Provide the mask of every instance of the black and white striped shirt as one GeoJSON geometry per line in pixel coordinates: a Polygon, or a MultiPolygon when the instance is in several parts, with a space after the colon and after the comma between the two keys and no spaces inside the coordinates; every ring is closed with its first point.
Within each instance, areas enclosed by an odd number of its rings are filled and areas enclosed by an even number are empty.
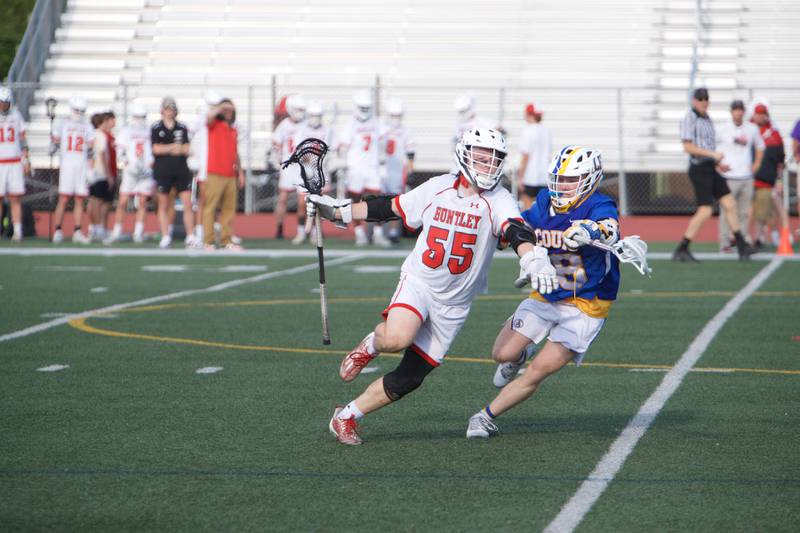
{"type": "MultiPolygon", "coordinates": [[[[687,113],[681,123],[680,128],[681,141],[690,141],[698,147],[705,150],[715,151],[716,147],[715,132],[713,123],[708,115],[700,115],[693,107],[687,113]]],[[[690,163],[697,164],[705,162],[714,161],[712,157],[694,156],[690,156],[690,163]]]]}

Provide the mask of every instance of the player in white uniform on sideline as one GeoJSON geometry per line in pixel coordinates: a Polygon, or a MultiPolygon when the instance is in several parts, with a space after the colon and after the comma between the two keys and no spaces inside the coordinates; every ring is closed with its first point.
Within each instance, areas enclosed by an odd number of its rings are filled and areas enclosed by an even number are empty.
{"type": "Polygon", "coordinates": [[[547,188],[549,163],[551,158],[552,142],[550,130],[541,123],[543,112],[535,107],[533,103],[528,103],[525,109],[525,115],[526,125],[522,131],[519,148],[521,155],[519,173],[521,180],[519,187],[520,197],[523,209],[529,209],[540,190],[547,188]]]}
{"type": "Polygon", "coordinates": [[[533,245],[534,235],[522,222],[519,210],[512,196],[503,188],[498,186],[507,149],[505,138],[494,129],[478,129],[465,132],[457,147],[455,156],[460,172],[435,177],[409,192],[393,197],[380,197],[353,204],[348,200],[338,200],[325,196],[309,196],[323,218],[349,223],[355,220],[382,220],[400,218],[408,228],[422,230],[414,248],[403,264],[399,283],[393,297],[383,313],[385,320],[343,359],[338,375],[345,381],[352,381],[369,362],[381,352],[404,351],[403,359],[395,370],[376,380],[357,398],[343,407],[337,406],[328,427],[341,444],[356,445],[362,443],[356,427],[358,419],[399,399],[419,387],[428,373],[441,364],[450,346],[466,319],[475,296],[487,290],[488,270],[499,238],[505,238],[521,257],[520,266],[541,293],[552,292],[555,281],[555,270],[548,259],[546,249],[533,245]]]}
{"type": "Polygon", "coordinates": [[[454,108],[458,116],[452,140],[452,145],[454,148],[461,138],[464,131],[471,129],[476,129],[497,128],[497,125],[490,120],[484,117],[477,115],[477,105],[475,96],[467,92],[456,97],[454,104],[454,108]]]}
{"type": "Polygon", "coordinates": [[[71,113],[69,118],[61,120],[56,127],[52,140],[53,148],[60,147],[59,198],[54,217],[55,227],[53,242],[58,243],[63,241],[62,225],[65,208],[70,198],[74,198],[74,208],[73,215],[75,228],[72,238],[73,242],[87,244],[91,242],[90,238],[82,233],[81,226],[84,208],[84,202],[88,196],[88,175],[90,171],[89,150],[94,141],[94,128],[85,115],[87,104],[86,99],[80,96],[73,96],[69,101],[71,113]]]}
{"type": "Polygon", "coordinates": [[[28,159],[28,147],[26,137],[26,128],[23,118],[17,110],[12,108],[12,93],[6,86],[0,86],[0,205],[4,196],[8,196],[13,224],[13,242],[20,242],[22,238],[22,213],[21,198],[25,192],[25,177],[30,171],[30,165],[28,159]]]}
{"type": "MultiPolygon", "coordinates": [[[[388,117],[382,133],[384,152],[383,168],[385,172],[383,187],[383,194],[399,195],[406,191],[408,175],[412,174],[415,152],[415,144],[412,132],[403,123],[404,108],[401,101],[396,99],[387,100],[385,108],[388,117]]],[[[390,241],[398,242],[400,234],[400,221],[392,221],[388,223],[390,241]]]]}
{"type": "Polygon", "coordinates": [[[123,169],[113,230],[108,243],[119,241],[123,233],[123,222],[128,203],[131,197],[135,196],[138,202],[133,237],[133,242],[140,243],[144,241],[144,220],[146,213],[148,200],[152,197],[155,184],[152,174],[153,159],[150,127],[146,120],[147,110],[142,103],[135,102],[132,107],[130,123],[122,128],[116,143],[117,149],[117,158],[123,169]]]}
{"type": "MultiPolygon", "coordinates": [[[[305,117],[306,107],[304,99],[299,95],[295,94],[287,97],[286,106],[288,117],[281,121],[273,132],[271,156],[276,166],[280,168],[282,162],[288,160],[294,151],[299,141],[298,137],[302,128],[305,117]]],[[[298,244],[305,239],[305,202],[300,196],[298,186],[302,185],[299,165],[290,165],[286,168],[280,169],[279,178],[279,193],[275,213],[277,228],[276,239],[283,239],[283,223],[286,213],[289,195],[298,192],[298,205],[297,209],[298,227],[296,238],[298,244]]]]}
{"type": "MultiPolygon", "coordinates": [[[[367,89],[355,93],[353,98],[354,112],[340,137],[338,150],[346,160],[346,189],[348,198],[356,202],[365,194],[381,195],[383,187],[380,171],[380,158],[382,142],[380,121],[374,116],[374,106],[372,93],[367,89]]],[[[356,246],[362,246],[369,244],[365,224],[359,222],[355,227],[356,246]]],[[[376,225],[373,229],[373,242],[385,246],[391,244],[383,235],[382,227],[376,225]]]]}

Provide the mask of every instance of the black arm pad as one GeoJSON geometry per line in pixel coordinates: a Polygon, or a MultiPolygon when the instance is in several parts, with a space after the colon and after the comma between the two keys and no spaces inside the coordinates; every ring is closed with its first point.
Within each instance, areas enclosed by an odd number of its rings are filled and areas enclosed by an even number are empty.
{"type": "Polygon", "coordinates": [[[529,226],[515,219],[507,219],[508,225],[503,236],[503,237],[513,248],[516,251],[521,244],[526,242],[535,245],[535,238],[529,226]]]}
{"type": "Polygon", "coordinates": [[[395,196],[391,196],[383,196],[369,197],[365,199],[367,206],[367,216],[366,220],[369,222],[378,222],[397,219],[401,218],[392,211],[392,201],[395,196]]]}

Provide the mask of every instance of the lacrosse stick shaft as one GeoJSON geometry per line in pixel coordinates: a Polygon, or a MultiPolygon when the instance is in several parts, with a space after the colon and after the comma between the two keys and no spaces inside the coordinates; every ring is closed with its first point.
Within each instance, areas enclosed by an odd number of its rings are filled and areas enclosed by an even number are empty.
{"type": "Polygon", "coordinates": [[[324,258],[321,223],[318,211],[314,217],[314,222],[316,230],[316,243],[318,255],[319,267],[320,299],[322,326],[322,341],[325,346],[331,344],[329,329],[327,301],[325,279],[324,258]]]}

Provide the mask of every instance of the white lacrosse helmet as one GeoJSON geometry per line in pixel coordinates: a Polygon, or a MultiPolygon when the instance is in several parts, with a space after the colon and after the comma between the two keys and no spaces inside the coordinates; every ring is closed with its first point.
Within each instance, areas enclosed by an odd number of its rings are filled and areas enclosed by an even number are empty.
{"type": "Polygon", "coordinates": [[[323,108],[320,102],[316,101],[309,101],[306,108],[306,112],[308,119],[308,125],[312,128],[318,128],[322,125],[323,108]]]}
{"type": "Polygon", "coordinates": [[[88,104],[86,98],[82,96],[78,95],[73,95],[69,100],[69,105],[70,109],[79,114],[85,113],[88,104]]]}
{"type": "Polygon", "coordinates": [[[356,119],[363,122],[369,119],[372,115],[373,102],[372,93],[368,90],[362,90],[355,93],[353,99],[354,111],[354,115],[356,119]]]}
{"type": "Polygon", "coordinates": [[[223,99],[223,98],[219,92],[213,90],[209,90],[204,93],[203,99],[205,103],[210,106],[218,105],[223,99]]]}
{"type": "Polygon", "coordinates": [[[287,97],[286,102],[286,109],[288,114],[292,121],[297,122],[302,121],[305,117],[306,106],[303,97],[298,94],[294,94],[287,97]]]}
{"type": "Polygon", "coordinates": [[[402,101],[395,99],[391,99],[386,102],[385,109],[387,114],[389,118],[388,122],[393,126],[400,126],[404,114],[404,110],[402,101]]]}
{"type": "Polygon", "coordinates": [[[135,119],[145,119],[147,115],[147,110],[144,104],[140,102],[134,102],[131,107],[130,114],[135,119]]]}
{"type": "Polygon", "coordinates": [[[458,96],[455,101],[454,108],[458,114],[460,119],[465,121],[474,117],[476,110],[476,103],[474,95],[465,93],[458,96]]]}
{"type": "Polygon", "coordinates": [[[5,103],[11,104],[12,99],[12,95],[11,91],[8,87],[4,86],[0,86],[0,102],[5,103]]]}
{"type": "Polygon", "coordinates": [[[508,152],[506,140],[502,133],[496,130],[488,128],[476,128],[464,131],[461,138],[456,147],[455,156],[456,162],[463,175],[477,188],[483,190],[492,190],[497,184],[501,178],[505,158],[508,152]]]}
{"type": "Polygon", "coordinates": [[[603,176],[601,154],[600,150],[573,145],[567,145],[554,155],[550,164],[550,171],[548,179],[548,186],[551,203],[557,211],[564,212],[578,205],[593,192],[603,176]]]}

